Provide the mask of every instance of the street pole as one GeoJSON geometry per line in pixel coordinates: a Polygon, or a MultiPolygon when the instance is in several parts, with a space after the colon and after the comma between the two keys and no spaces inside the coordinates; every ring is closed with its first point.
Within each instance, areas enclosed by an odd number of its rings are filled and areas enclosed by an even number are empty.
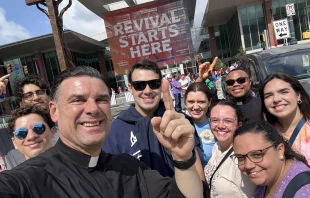
{"type": "Polygon", "coordinates": [[[72,61],[71,53],[66,44],[64,39],[63,28],[63,15],[66,10],[72,5],[72,0],[69,0],[69,1],[68,5],[61,10],[60,15],[58,9],[60,3],[64,0],[25,0],[27,5],[29,6],[34,5],[36,5],[38,9],[44,13],[50,20],[51,25],[54,38],[55,46],[59,64],[60,66],[60,70],[62,71],[66,70],[66,69],[74,66],[73,62],[72,61]],[[40,7],[40,5],[46,6],[48,10],[46,10],[40,7]]]}
{"type": "Polygon", "coordinates": [[[294,25],[293,16],[288,16],[287,18],[288,20],[290,32],[290,36],[291,36],[289,40],[289,44],[292,45],[297,44],[297,38],[296,40],[294,25]]]}

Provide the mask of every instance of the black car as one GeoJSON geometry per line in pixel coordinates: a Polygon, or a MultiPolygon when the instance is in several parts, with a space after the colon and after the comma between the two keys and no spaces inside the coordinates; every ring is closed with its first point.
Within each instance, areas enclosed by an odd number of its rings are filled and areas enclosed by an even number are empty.
{"type": "Polygon", "coordinates": [[[242,60],[239,66],[246,68],[249,72],[251,76],[252,82],[252,89],[255,94],[257,94],[260,86],[268,75],[280,72],[286,73],[291,75],[298,79],[301,83],[309,95],[310,93],[310,43],[306,43],[308,44],[303,44],[274,48],[243,56],[242,60]]]}

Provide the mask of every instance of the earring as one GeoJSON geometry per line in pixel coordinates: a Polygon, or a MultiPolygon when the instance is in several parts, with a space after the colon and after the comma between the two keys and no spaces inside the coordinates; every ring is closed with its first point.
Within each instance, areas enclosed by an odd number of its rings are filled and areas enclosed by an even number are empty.
{"type": "Polygon", "coordinates": [[[280,155],[280,159],[283,160],[284,158],[283,154],[281,157],[280,155]]]}
{"type": "Polygon", "coordinates": [[[299,105],[302,104],[302,100],[298,100],[297,102],[299,105]]]}

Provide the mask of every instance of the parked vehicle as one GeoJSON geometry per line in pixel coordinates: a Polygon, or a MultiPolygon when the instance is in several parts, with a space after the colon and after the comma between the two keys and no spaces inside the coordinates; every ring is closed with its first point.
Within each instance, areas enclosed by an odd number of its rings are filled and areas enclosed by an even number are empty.
{"type": "MultiPolygon", "coordinates": [[[[240,66],[246,68],[249,72],[251,76],[252,82],[252,88],[253,92],[257,95],[260,86],[268,75],[280,72],[286,73],[291,75],[298,79],[301,83],[309,95],[310,93],[310,43],[306,44],[303,44],[274,48],[243,56],[240,66]]],[[[226,91],[223,90],[224,94],[226,95],[226,91]]]]}

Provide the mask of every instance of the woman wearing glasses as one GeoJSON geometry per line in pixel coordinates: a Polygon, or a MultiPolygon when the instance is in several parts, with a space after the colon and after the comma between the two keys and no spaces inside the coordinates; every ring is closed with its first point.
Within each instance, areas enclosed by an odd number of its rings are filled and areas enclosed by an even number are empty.
{"type": "Polygon", "coordinates": [[[217,141],[213,148],[212,152],[212,156],[204,170],[205,172],[206,180],[210,187],[211,193],[211,197],[224,197],[222,198],[232,197],[236,198],[241,197],[252,197],[255,187],[255,185],[244,175],[239,171],[238,167],[229,157],[233,152],[232,148],[233,138],[234,131],[246,121],[242,111],[238,106],[231,102],[227,101],[221,101],[210,109],[210,123],[211,129],[217,141]]]}
{"type": "Polygon", "coordinates": [[[291,76],[282,73],[278,73],[269,76],[266,78],[260,90],[260,94],[262,103],[262,110],[265,115],[266,120],[275,127],[279,134],[289,141],[289,145],[296,151],[304,155],[310,164],[310,121],[309,123],[310,115],[310,98],[309,96],[300,83],[300,82],[291,76]]]}
{"type": "Polygon", "coordinates": [[[54,131],[50,129],[55,125],[51,119],[48,111],[42,108],[34,106],[24,106],[14,110],[8,123],[8,129],[10,134],[12,138],[13,143],[16,149],[20,151],[25,157],[27,159],[34,157],[52,147],[52,139],[54,136],[54,131]]]}
{"type": "Polygon", "coordinates": [[[233,141],[234,155],[230,157],[232,158],[239,168],[245,175],[249,177],[254,184],[258,185],[254,194],[254,198],[273,197],[273,198],[302,197],[310,197],[310,172],[303,173],[310,170],[305,157],[293,151],[284,138],[275,131],[274,127],[264,121],[260,121],[258,122],[249,122],[238,128],[234,134],[233,141]],[[303,177],[305,181],[302,185],[300,177],[300,172],[303,177]],[[308,177],[304,175],[308,173],[308,177]],[[295,188],[294,186],[300,186],[295,188]]]}
{"type": "Polygon", "coordinates": [[[194,122],[195,127],[198,134],[200,138],[204,151],[200,157],[203,167],[205,166],[211,157],[213,147],[216,141],[210,129],[209,120],[207,115],[208,109],[211,103],[212,94],[208,87],[205,83],[192,83],[187,89],[184,96],[184,102],[187,109],[194,122]]]}

